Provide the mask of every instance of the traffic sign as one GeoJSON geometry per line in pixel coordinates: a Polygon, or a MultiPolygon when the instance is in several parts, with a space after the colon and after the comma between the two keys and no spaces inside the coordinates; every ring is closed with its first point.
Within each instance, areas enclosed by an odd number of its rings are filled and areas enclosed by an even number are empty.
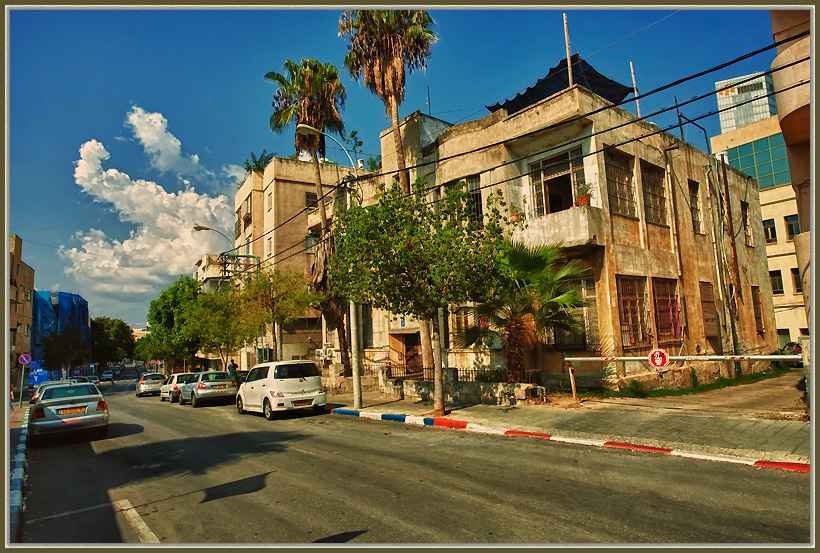
{"type": "Polygon", "coordinates": [[[19,358],[19,362],[24,365],[28,364],[31,360],[31,356],[28,354],[21,354],[19,358]]]}
{"type": "Polygon", "coordinates": [[[662,368],[666,366],[669,362],[669,357],[666,352],[662,349],[654,349],[649,355],[649,361],[654,367],[658,368],[662,368]]]}

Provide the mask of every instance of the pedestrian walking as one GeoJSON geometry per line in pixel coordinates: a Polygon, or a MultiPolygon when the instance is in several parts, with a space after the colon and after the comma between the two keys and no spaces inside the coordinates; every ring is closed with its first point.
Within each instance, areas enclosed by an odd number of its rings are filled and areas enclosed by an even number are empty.
{"type": "Polygon", "coordinates": [[[238,368],[238,367],[233,359],[232,358],[227,368],[231,378],[235,378],[235,372],[238,368]]]}

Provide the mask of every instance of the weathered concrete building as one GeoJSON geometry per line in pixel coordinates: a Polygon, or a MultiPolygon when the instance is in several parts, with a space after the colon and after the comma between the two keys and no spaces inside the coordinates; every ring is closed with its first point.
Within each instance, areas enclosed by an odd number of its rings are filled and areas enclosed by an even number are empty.
{"type": "MultiPolygon", "coordinates": [[[[513,237],[531,244],[562,240],[570,256],[585,260],[591,269],[580,283],[590,305],[584,309],[585,331],[581,336],[556,331],[550,342],[534,353],[530,363],[544,372],[546,383],[565,380],[567,372],[562,356],[594,355],[647,357],[652,348],[664,348],[670,355],[761,354],[776,350],[776,331],[757,186],[753,179],[627,112],[577,84],[510,113],[502,108],[479,120],[453,126],[417,112],[402,120],[404,149],[412,180],[423,175],[433,193],[437,187],[463,179],[476,199],[483,199],[500,187],[508,203],[524,216],[526,224],[514,231],[513,237]],[[591,188],[590,206],[580,195],[591,188]]],[[[693,361],[656,369],[646,361],[578,364],[575,375],[593,380],[604,378],[621,387],[633,378],[654,387],[689,386],[693,368],[701,383],[734,374],[734,367],[727,363],[693,361]]],[[[389,347],[391,358],[408,357],[417,340],[408,338],[413,323],[380,315],[373,317],[375,349],[389,347]]],[[[478,353],[481,363],[504,363],[496,353],[459,351],[452,347],[452,337],[462,323],[450,312],[445,322],[450,330],[442,344],[449,367],[473,364],[478,353]]],[[[392,131],[381,133],[382,152],[393,152],[392,131]]],[[[384,173],[397,170],[392,156],[385,156],[384,173]]]]}
{"type": "Polygon", "coordinates": [[[16,235],[12,234],[9,240],[9,323],[9,345],[8,360],[10,389],[19,389],[21,367],[18,361],[21,354],[31,354],[31,346],[34,282],[35,270],[22,261],[22,239],[16,235]]]}

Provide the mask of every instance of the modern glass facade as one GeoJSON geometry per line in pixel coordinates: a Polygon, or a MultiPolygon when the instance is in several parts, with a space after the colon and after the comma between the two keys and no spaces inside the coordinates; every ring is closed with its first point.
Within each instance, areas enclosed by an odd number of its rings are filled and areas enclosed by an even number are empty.
{"type": "Polygon", "coordinates": [[[757,179],[760,189],[765,189],[783,185],[790,184],[790,175],[785,144],[781,132],[771,136],[762,138],[727,150],[728,161],[731,166],[757,179]]]}
{"type": "Polygon", "coordinates": [[[777,110],[772,80],[770,75],[761,74],[755,78],[754,74],[723,81],[716,83],[717,96],[721,133],[726,133],[772,116],[777,114],[777,110]]]}

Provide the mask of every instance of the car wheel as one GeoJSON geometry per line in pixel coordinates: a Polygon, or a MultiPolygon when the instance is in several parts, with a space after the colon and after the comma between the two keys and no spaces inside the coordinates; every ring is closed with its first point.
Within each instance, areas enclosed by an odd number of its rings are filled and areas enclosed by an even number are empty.
{"type": "Polygon", "coordinates": [[[269,401],[267,399],[264,401],[263,408],[263,413],[264,417],[268,420],[273,420],[274,416],[274,413],[271,406],[269,401]]]}
{"type": "Polygon", "coordinates": [[[196,408],[201,406],[201,401],[195,393],[193,393],[192,396],[191,403],[192,407],[196,408]]]}
{"type": "Polygon", "coordinates": [[[238,413],[241,415],[246,413],[246,411],[244,408],[243,402],[242,398],[238,396],[236,401],[236,405],[238,413]]]}
{"type": "Polygon", "coordinates": [[[174,402],[179,400],[179,396],[174,396],[172,393],[170,396],[169,394],[169,399],[170,403],[174,403],[174,402]]]}
{"type": "Polygon", "coordinates": [[[164,397],[161,392],[159,396],[160,397],[160,401],[163,402],[165,401],[165,397],[164,397]]]}
{"type": "Polygon", "coordinates": [[[325,411],[325,405],[314,405],[313,408],[314,413],[319,414],[323,414],[325,411]]]}
{"type": "Polygon", "coordinates": [[[185,404],[185,401],[182,393],[180,393],[178,402],[180,406],[185,404]]]}

